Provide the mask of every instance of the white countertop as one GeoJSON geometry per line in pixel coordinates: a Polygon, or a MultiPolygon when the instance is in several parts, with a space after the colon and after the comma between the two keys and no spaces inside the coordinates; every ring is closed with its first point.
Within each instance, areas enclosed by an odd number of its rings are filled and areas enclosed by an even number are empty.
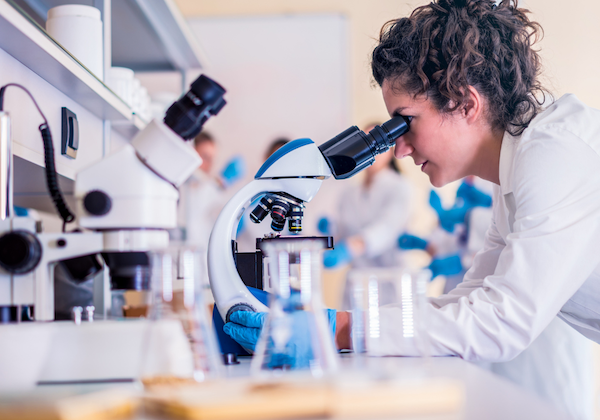
{"type": "MultiPolygon", "coordinates": [[[[355,366],[359,363],[366,363],[370,370],[379,369],[386,372],[392,372],[399,377],[449,378],[462,382],[465,388],[465,407],[462,413],[442,416],[428,417],[419,416],[418,419],[454,420],[458,419],[471,420],[564,420],[570,418],[551,404],[541,399],[529,391],[513,384],[506,380],[473,364],[466,362],[460,358],[448,357],[432,358],[428,360],[417,358],[393,357],[378,358],[372,357],[359,359],[352,355],[342,355],[342,369],[355,366]]],[[[140,389],[140,385],[135,382],[125,384],[63,385],[37,386],[45,391],[55,390],[63,394],[71,389],[79,393],[87,389],[94,391],[104,387],[115,386],[140,389]]],[[[241,364],[226,367],[226,376],[231,378],[249,375],[250,358],[241,358],[241,364]]],[[[132,420],[147,420],[159,418],[140,413],[132,420]]]]}

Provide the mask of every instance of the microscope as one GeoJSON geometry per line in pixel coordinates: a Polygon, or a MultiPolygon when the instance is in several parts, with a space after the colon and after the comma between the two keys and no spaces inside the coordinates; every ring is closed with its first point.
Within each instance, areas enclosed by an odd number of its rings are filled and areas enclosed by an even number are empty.
{"type": "MultiPolygon", "coordinates": [[[[112,289],[143,290],[150,288],[150,266],[147,251],[167,248],[169,240],[168,230],[176,227],[178,188],[201,163],[200,156],[185,142],[196,136],[210,117],[218,114],[226,103],[223,97],[225,90],[210,78],[201,75],[186,93],[167,110],[164,121],[152,120],[128,145],[78,173],[75,183],[76,212],[81,230],[61,233],[41,233],[36,231],[35,221],[26,217],[14,217],[12,198],[13,174],[9,115],[0,108],[0,260],[0,320],[5,323],[23,320],[54,321],[54,267],[58,261],[75,259],[80,266],[78,271],[83,272],[97,264],[96,257],[100,253],[110,273],[110,285],[112,289]]],[[[46,157],[46,174],[49,191],[65,224],[74,219],[62,197],[56,181],[53,150],[49,128],[46,122],[40,128],[45,145],[46,157]]]]}
{"type": "Polygon", "coordinates": [[[208,251],[209,280],[219,314],[224,322],[228,322],[231,314],[236,311],[268,311],[267,306],[256,298],[247,288],[237,271],[234,257],[235,241],[238,223],[250,203],[260,198],[259,203],[251,214],[251,220],[258,224],[271,214],[273,231],[281,231],[287,221],[290,232],[301,233],[305,206],[317,193],[323,181],[333,176],[337,179],[347,179],[374,163],[375,156],[390,149],[398,138],[408,131],[410,118],[398,115],[380,126],[374,127],[368,134],[353,126],[318,147],[311,139],[298,139],[286,144],[269,157],[256,174],[253,180],[233,196],[218,216],[210,237],[208,251]]]}

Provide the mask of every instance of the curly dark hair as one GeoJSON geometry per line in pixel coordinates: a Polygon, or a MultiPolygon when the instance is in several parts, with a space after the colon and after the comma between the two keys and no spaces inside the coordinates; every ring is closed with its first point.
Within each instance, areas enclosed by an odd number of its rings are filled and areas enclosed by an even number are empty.
{"type": "Polygon", "coordinates": [[[435,0],[429,4],[415,9],[409,17],[393,20],[385,24],[381,31],[379,42],[372,55],[372,70],[375,81],[381,86],[385,80],[392,83],[392,88],[401,89],[414,96],[425,94],[439,111],[449,113],[461,108],[469,98],[468,86],[473,86],[488,102],[487,117],[492,129],[507,131],[513,135],[520,135],[539,111],[545,97],[545,91],[538,79],[541,69],[541,60],[533,46],[544,35],[541,26],[527,18],[528,10],[518,8],[518,0],[503,0],[497,6],[493,0],[435,0]]]}

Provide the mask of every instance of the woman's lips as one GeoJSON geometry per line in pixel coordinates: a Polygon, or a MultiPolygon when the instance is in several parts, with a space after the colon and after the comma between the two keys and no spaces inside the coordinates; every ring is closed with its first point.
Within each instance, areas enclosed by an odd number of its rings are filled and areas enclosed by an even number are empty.
{"type": "Polygon", "coordinates": [[[428,162],[429,161],[426,161],[422,163],[421,165],[421,169],[423,172],[425,168],[428,162]]]}

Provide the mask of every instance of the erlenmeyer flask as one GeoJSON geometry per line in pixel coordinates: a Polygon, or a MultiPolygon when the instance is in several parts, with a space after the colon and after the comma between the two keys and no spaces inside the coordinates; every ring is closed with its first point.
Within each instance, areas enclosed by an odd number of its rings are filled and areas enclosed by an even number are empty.
{"type": "Polygon", "coordinates": [[[158,383],[164,378],[187,378],[199,381],[219,376],[221,364],[215,336],[208,319],[208,311],[203,299],[203,280],[202,253],[193,248],[177,246],[164,251],[150,253],[152,268],[151,281],[152,301],[149,314],[150,320],[142,366],[141,379],[152,384],[154,378],[158,383]]]}
{"type": "Polygon", "coordinates": [[[251,373],[256,376],[278,376],[283,370],[306,371],[317,377],[324,376],[337,370],[338,361],[332,331],[327,318],[321,295],[321,265],[323,245],[319,239],[286,239],[274,238],[270,240],[263,240],[261,248],[268,259],[268,272],[272,289],[270,300],[270,311],[259,339],[251,366],[251,373]]]}

